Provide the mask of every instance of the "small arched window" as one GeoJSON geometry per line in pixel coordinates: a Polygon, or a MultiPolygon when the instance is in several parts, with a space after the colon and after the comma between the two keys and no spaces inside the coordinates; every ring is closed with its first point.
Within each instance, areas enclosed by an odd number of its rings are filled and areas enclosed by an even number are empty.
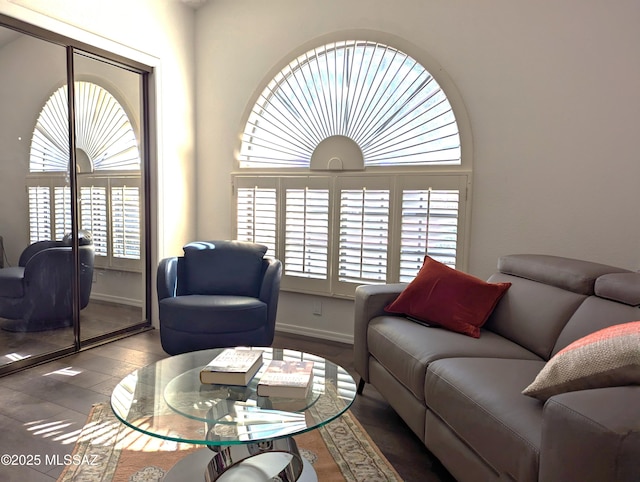
{"type": "MultiPolygon", "coordinates": [[[[135,131],[124,108],[109,91],[91,82],[75,81],[76,155],[79,192],[79,227],[92,233],[97,256],[103,260],[97,263],[107,266],[126,266],[131,260],[140,261],[140,175],[141,161],[135,131]]],[[[30,242],[46,239],[61,239],[71,228],[69,173],[68,115],[67,108],[68,89],[66,85],[56,90],[42,108],[33,132],[30,152],[28,185],[29,185],[30,242]]]]}
{"type": "Polygon", "coordinates": [[[357,284],[408,281],[416,275],[426,254],[453,267],[460,267],[469,176],[463,171],[461,137],[452,105],[438,82],[419,61],[396,48],[364,39],[327,43],[295,58],[268,81],[248,113],[237,158],[239,171],[233,175],[237,209],[236,237],[265,244],[284,262],[283,288],[296,291],[350,296],[357,284]]]}

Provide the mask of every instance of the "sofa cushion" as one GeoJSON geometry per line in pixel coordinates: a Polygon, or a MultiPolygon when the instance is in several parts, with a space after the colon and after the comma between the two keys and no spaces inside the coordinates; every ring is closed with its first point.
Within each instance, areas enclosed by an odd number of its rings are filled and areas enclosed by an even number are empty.
{"type": "Polygon", "coordinates": [[[499,475],[506,480],[537,480],[539,452],[541,443],[543,405],[539,401],[520,394],[529,381],[544,365],[544,361],[485,358],[452,358],[436,361],[430,365],[426,375],[425,392],[428,409],[447,424],[456,435],[481,458],[490,463],[499,475]]]}
{"type": "Polygon", "coordinates": [[[635,272],[629,273],[614,273],[601,276],[595,280],[595,294],[598,296],[633,306],[640,306],[640,273],[635,272]]]}
{"type": "Polygon", "coordinates": [[[480,337],[480,328],[486,321],[500,299],[509,287],[511,283],[488,283],[468,274],[451,268],[425,255],[423,265],[416,277],[386,309],[386,312],[404,314],[430,324],[434,324],[476,338],[480,337]]]}
{"type": "Polygon", "coordinates": [[[618,324],[640,320],[640,308],[612,301],[596,296],[590,296],[582,303],[568,321],[558,337],[552,352],[552,356],[556,354],[561,350],[573,342],[596,331],[618,324]]]}
{"type": "Polygon", "coordinates": [[[550,357],[559,335],[574,313],[588,297],[584,295],[538,282],[500,273],[491,276],[489,280],[493,282],[513,282],[511,286],[490,317],[484,328],[505,337],[535,353],[547,361],[550,357]]]}
{"type": "Polygon", "coordinates": [[[257,244],[237,241],[211,241],[209,242],[193,242],[184,246],[184,255],[187,290],[190,294],[211,295],[215,294],[224,295],[235,295],[257,297],[260,290],[264,256],[267,250],[266,246],[257,244]]]}
{"type": "Polygon", "coordinates": [[[526,349],[492,332],[484,331],[479,339],[476,339],[436,327],[426,327],[401,317],[388,315],[374,318],[370,321],[367,336],[368,351],[371,355],[419,400],[424,401],[424,381],[428,365],[438,359],[457,357],[499,357],[542,361],[541,359],[526,349]]]}
{"type": "Polygon", "coordinates": [[[556,394],[578,390],[635,384],[640,384],[640,321],[636,321],[612,326],[595,332],[574,342],[559,352],[548,362],[523,393],[543,401],[556,394]]]}

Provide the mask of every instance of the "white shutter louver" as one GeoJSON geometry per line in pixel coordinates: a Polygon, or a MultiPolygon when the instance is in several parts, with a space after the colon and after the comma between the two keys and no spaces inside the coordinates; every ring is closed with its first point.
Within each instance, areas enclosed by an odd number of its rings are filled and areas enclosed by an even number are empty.
{"type": "Polygon", "coordinates": [[[241,187],[237,189],[237,225],[236,238],[239,240],[252,242],[264,245],[268,247],[267,255],[276,256],[276,211],[277,207],[276,188],[263,188],[255,186],[253,187],[241,187]]]}
{"type": "Polygon", "coordinates": [[[112,201],[111,210],[112,253],[115,258],[140,259],[140,193],[138,187],[131,187],[124,186],[120,187],[111,187],[111,194],[112,201]]]}
{"type": "MultiPolygon", "coordinates": [[[[120,103],[106,90],[91,82],[77,81],[74,83],[76,110],[76,137],[77,148],[83,150],[91,161],[92,166],[87,166],[87,173],[93,170],[140,170],[140,159],[136,136],[128,117],[120,103]]],[[[68,101],[67,86],[64,85],[51,95],[40,114],[33,134],[30,153],[30,172],[38,172],[67,171],[69,163],[68,119],[68,101]]]]}
{"type": "Polygon", "coordinates": [[[458,190],[440,190],[427,189],[423,190],[405,190],[402,194],[402,215],[400,269],[399,282],[410,282],[416,275],[422,265],[424,256],[427,255],[455,269],[456,263],[459,201],[460,194],[458,190]]]}
{"type": "Polygon", "coordinates": [[[369,41],[348,40],[317,47],[294,59],[273,78],[256,101],[245,126],[238,158],[241,168],[308,167],[314,150],[322,140],[337,135],[349,137],[361,148],[366,166],[405,165],[461,165],[461,153],[459,132],[452,106],[436,80],[419,62],[393,47],[369,41]]]}
{"type": "Polygon", "coordinates": [[[318,279],[327,279],[328,271],[329,215],[329,189],[320,189],[301,188],[297,189],[286,189],[286,195],[285,208],[286,212],[285,227],[285,275],[290,276],[318,279]]]}
{"type": "Polygon", "coordinates": [[[340,192],[340,208],[339,269],[339,281],[355,283],[385,283],[387,276],[387,260],[389,220],[389,190],[364,189],[345,189],[340,192]]]}
{"type": "Polygon", "coordinates": [[[30,243],[51,239],[51,209],[50,188],[46,186],[28,186],[29,217],[30,243]]]}
{"type": "Polygon", "coordinates": [[[99,186],[83,186],[80,191],[80,215],[81,219],[80,223],[81,229],[87,230],[91,232],[96,256],[101,256],[106,257],[108,254],[108,230],[107,207],[107,188],[99,186]]]}
{"type": "Polygon", "coordinates": [[[71,223],[71,194],[70,187],[66,186],[56,186],[54,189],[54,213],[55,239],[60,240],[68,233],[70,233],[72,228],[71,223]]]}

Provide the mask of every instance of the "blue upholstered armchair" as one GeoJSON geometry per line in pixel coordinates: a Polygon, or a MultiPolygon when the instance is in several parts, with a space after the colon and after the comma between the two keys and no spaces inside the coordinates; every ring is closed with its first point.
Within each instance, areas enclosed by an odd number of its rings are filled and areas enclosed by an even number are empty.
{"type": "Polygon", "coordinates": [[[157,281],[161,343],[164,350],[171,355],[203,349],[236,346],[270,346],[273,341],[282,270],[282,264],[278,259],[264,257],[268,247],[257,244],[237,241],[191,242],[183,247],[184,256],[162,259],[158,266],[157,281]]]}
{"type": "MultiPolygon", "coordinates": [[[[9,331],[41,331],[72,325],[72,282],[73,260],[70,234],[60,241],[40,241],[32,244],[23,251],[18,262],[18,266],[0,269],[0,317],[9,319],[2,323],[2,329],[9,331]]],[[[88,305],[93,281],[94,259],[94,247],[90,233],[81,230],[79,238],[80,278],[80,297],[81,309],[88,305]]]]}

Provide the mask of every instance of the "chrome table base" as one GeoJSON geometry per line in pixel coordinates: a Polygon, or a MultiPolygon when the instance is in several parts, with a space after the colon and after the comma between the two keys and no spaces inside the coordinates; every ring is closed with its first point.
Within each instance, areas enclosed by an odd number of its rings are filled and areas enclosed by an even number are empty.
{"type": "Polygon", "coordinates": [[[177,463],[164,478],[162,482],[179,482],[202,481],[210,482],[239,481],[318,482],[317,476],[311,464],[300,456],[297,446],[293,438],[285,438],[272,441],[206,448],[190,454],[177,463]]]}

